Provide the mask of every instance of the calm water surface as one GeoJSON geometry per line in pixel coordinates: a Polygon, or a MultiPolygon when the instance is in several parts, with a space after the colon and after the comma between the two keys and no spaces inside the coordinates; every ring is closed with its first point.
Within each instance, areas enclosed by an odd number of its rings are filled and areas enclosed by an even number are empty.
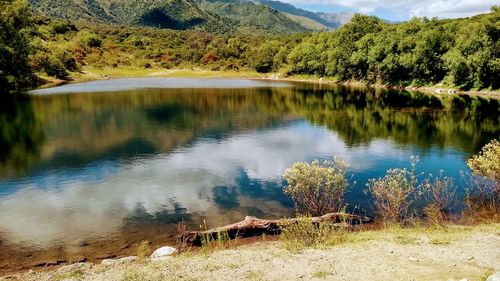
{"type": "MultiPolygon", "coordinates": [[[[156,79],[125,79],[76,84],[36,91],[25,97],[2,101],[0,115],[0,257],[0,267],[10,258],[9,252],[47,251],[54,248],[56,257],[88,251],[74,246],[84,240],[95,246],[94,241],[120,241],[119,250],[144,239],[160,243],[170,239],[176,222],[185,220],[195,227],[205,219],[212,226],[241,220],[244,216],[275,217],[292,215],[291,204],[282,192],[284,170],[295,162],[329,158],[338,154],[348,161],[356,184],[347,197],[350,207],[371,213],[369,199],[363,192],[367,179],[382,176],[388,168],[407,167],[410,155],[420,155],[419,172],[437,174],[441,168],[450,176],[459,177],[459,171],[467,169],[463,161],[478,151],[484,144],[500,135],[499,101],[484,99],[469,100],[465,97],[436,97],[414,93],[334,86],[234,80],[156,79]]],[[[37,259],[28,253],[24,260],[37,259]]]]}

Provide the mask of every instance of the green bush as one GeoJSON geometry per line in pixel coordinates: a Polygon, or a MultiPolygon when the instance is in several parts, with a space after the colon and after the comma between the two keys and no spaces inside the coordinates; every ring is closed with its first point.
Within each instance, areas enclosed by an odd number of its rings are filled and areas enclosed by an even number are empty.
{"type": "Polygon", "coordinates": [[[67,20],[63,21],[55,21],[52,25],[52,32],[55,34],[64,34],[69,32],[76,31],[78,30],[76,26],[74,24],[67,20]]]}
{"type": "Polygon", "coordinates": [[[69,74],[66,69],[63,63],[56,57],[52,54],[49,54],[46,58],[42,65],[43,69],[47,75],[56,77],[60,79],[67,79],[69,74]]]}
{"type": "Polygon", "coordinates": [[[386,225],[402,223],[411,217],[410,209],[413,203],[415,203],[418,195],[417,190],[417,181],[415,173],[418,157],[414,157],[410,157],[411,169],[390,169],[384,177],[376,179],[371,179],[368,184],[368,191],[373,198],[373,202],[378,215],[386,225]]]}
{"type": "Polygon", "coordinates": [[[467,193],[465,199],[465,204],[466,208],[464,214],[465,219],[480,221],[492,221],[497,222],[500,218],[500,141],[494,140],[482,148],[480,153],[470,158],[467,163],[473,173],[468,178],[468,182],[467,193]]]}
{"type": "Polygon", "coordinates": [[[493,140],[485,146],[483,148],[479,154],[472,157],[467,161],[467,164],[472,171],[474,175],[484,177],[493,180],[496,184],[499,189],[500,187],[500,142],[497,140],[493,140]]]}
{"type": "Polygon", "coordinates": [[[90,48],[98,48],[102,46],[102,39],[97,35],[93,33],[87,32],[89,31],[86,31],[79,33],[78,37],[81,44],[90,48]]]}
{"type": "Polygon", "coordinates": [[[348,164],[335,156],[333,161],[325,161],[321,162],[316,160],[309,164],[304,162],[297,163],[291,168],[286,171],[284,177],[288,184],[284,189],[285,194],[291,197],[294,203],[298,213],[305,215],[319,216],[331,212],[337,212],[345,208],[344,196],[350,185],[346,175],[346,169],[348,164]]]}

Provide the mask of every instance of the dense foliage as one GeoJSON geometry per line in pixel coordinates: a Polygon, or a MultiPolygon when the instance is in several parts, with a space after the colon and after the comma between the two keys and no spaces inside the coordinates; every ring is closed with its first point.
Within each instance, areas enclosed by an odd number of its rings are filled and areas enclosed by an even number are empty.
{"type": "Polygon", "coordinates": [[[387,24],[374,17],[356,15],[351,22],[335,32],[314,34],[292,50],[288,57],[288,71],[293,74],[314,74],[320,76],[331,76],[341,80],[358,80],[393,84],[416,85],[442,83],[466,89],[499,88],[500,83],[500,10],[493,8],[491,14],[475,16],[469,19],[445,20],[415,18],[407,22],[399,24],[387,24]]]}
{"type": "Polygon", "coordinates": [[[29,42],[30,38],[29,35],[32,31],[33,24],[29,15],[29,10],[27,5],[23,1],[11,0],[0,0],[0,90],[16,89],[30,84],[33,80],[33,75],[28,63],[28,58],[30,51],[29,42]]]}

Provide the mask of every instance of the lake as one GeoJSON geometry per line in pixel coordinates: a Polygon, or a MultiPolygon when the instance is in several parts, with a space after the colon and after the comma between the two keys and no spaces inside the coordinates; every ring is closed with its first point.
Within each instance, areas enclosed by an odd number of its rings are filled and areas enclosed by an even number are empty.
{"type": "MultiPolygon", "coordinates": [[[[409,167],[409,156],[420,156],[419,173],[436,175],[442,169],[460,185],[460,171],[468,171],[464,161],[491,140],[500,136],[500,106],[497,100],[463,96],[436,96],[417,93],[360,87],[250,80],[137,78],[90,82],[34,91],[28,95],[2,98],[0,110],[0,272],[40,265],[49,262],[63,263],[135,254],[138,242],[145,240],[151,241],[153,247],[173,243],[176,222],[184,220],[195,229],[204,222],[213,226],[239,221],[247,215],[269,218],[293,216],[292,204],[282,193],[284,171],[296,162],[330,158],[338,154],[350,163],[349,172],[356,183],[346,197],[351,209],[363,214],[372,214],[370,200],[364,191],[367,180],[383,176],[388,168],[409,167]]],[[[458,196],[463,196],[462,185],[458,196]]]]}

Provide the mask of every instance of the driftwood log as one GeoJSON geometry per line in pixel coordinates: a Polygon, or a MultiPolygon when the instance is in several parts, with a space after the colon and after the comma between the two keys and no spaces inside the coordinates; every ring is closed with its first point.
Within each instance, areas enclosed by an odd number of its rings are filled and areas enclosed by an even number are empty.
{"type": "MultiPolygon", "coordinates": [[[[271,235],[276,235],[280,233],[282,229],[297,221],[298,218],[273,220],[261,219],[251,216],[247,216],[243,221],[228,225],[203,231],[183,231],[182,233],[178,233],[178,243],[201,246],[203,239],[212,240],[216,240],[221,233],[230,239],[259,236],[264,234],[271,235]]],[[[372,218],[343,213],[330,213],[319,217],[312,217],[311,219],[313,224],[317,225],[326,222],[341,224],[355,225],[371,223],[372,218]]]]}

